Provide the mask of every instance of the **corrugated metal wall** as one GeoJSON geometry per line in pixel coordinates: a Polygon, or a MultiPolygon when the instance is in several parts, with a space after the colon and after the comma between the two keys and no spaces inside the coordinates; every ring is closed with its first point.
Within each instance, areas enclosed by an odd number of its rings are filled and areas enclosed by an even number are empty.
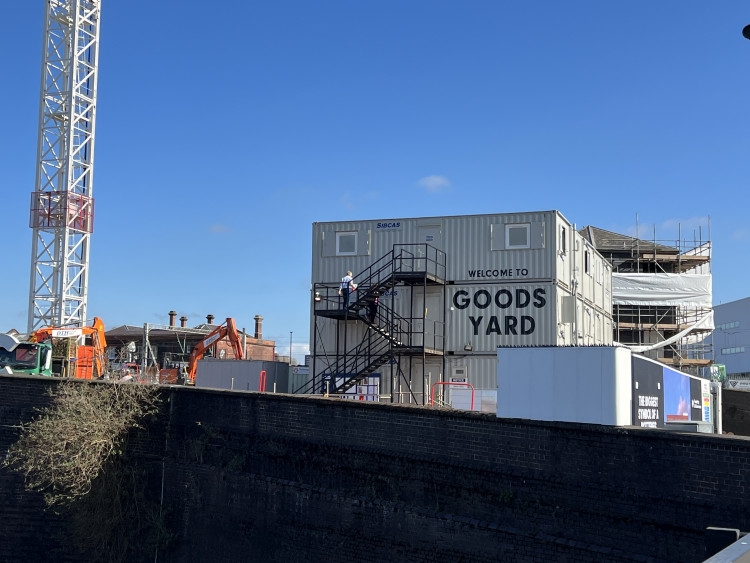
{"type": "Polygon", "coordinates": [[[346,270],[360,272],[391,250],[394,244],[425,243],[444,251],[448,259],[446,279],[458,282],[499,280],[520,281],[552,279],[556,273],[554,257],[556,242],[549,237],[559,216],[556,212],[536,212],[530,213],[479,215],[352,222],[313,223],[312,282],[335,282],[340,280],[346,270]],[[508,224],[529,224],[529,248],[505,250],[502,242],[505,236],[504,227],[508,224]],[[357,232],[358,236],[360,253],[352,256],[335,256],[335,240],[337,232],[357,232]],[[369,241],[368,245],[362,244],[363,239],[369,241]]]}
{"type": "Polygon", "coordinates": [[[496,351],[489,355],[456,356],[446,358],[446,380],[450,380],[451,377],[457,375],[456,368],[464,368],[468,381],[476,389],[495,389],[497,386],[497,354],[496,351]]]}
{"type": "MultiPolygon", "coordinates": [[[[442,369],[442,363],[436,359],[428,359],[424,369],[425,377],[421,381],[422,369],[422,363],[420,358],[413,358],[411,385],[412,390],[417,397],[416,404],[421,404],[423,394],[428,405],[434,389],[435,397],[440,396],[440,388],[444,389],[442,394],[443,400],[449,400],[450,390],[445,390],[445,385],[434,385],[441,381],[449,381],[452,376],[467,377],[469,383],[476,389],[497,389],[497,352],[491,354],[456,357],[447,356],[445,360],[445,374],[442,369]]],[[[395,378],[394,402],[415,403],[414,398],[410,396],[405,381],[395,378]]],[[[383,395],[389,397],[391,393],[390,384],[390,372],[386,369],[382,369],[383,395]]],[[[402,362],[402,368],[404,375],[408,380],[408,362],[402,362]]],[[[395,368],[393,374],[397,376],[395,368]]]]}
{"type": "MultiPolygon", "coordinates": [[[[394,366],[385,366],[378,371],[381,376],[381,396],[388,402],[393,393],[394,402],[418,404],[429,404],[434,386],[436,397],[442,385],[434,385],[438,382],[450,380],[452,376],[461,375],[456,369],[463,369],[469,383],[476,389],[496,389],[497,383],[497,356],[496,352],[492,354],[458,357],[446,356],[446,366],[444,375],[441,360],[434,358],[428,358],[424,371],[424,381],[422,377],[422,358],[413,358],[410,371],[408,359],[402,359],[400,368],[404,378],[399,377],[398,369],[394,366]],[[391,374],[396,387],[391,390],[391,374]],[[414,394],[409,393],[409,386],[414,394]]],[[[443,398],[449,398],[449,391],[443,391],[443,398]]]]}
{"type": "Polygon", "coordinates": [[[445,224],[442,248],[448,258],[448,279],[460,283],[471,282],[548,280],[554,277],[554,242],[550,248],[547,233],[555,215],[551,212],[449,217],[445,218],[445,224]],[[505,250],[502,241],[505,237],[504,227],[509,224],[526,224],[530,226],[529,240],[530,248],[505,250]]]}

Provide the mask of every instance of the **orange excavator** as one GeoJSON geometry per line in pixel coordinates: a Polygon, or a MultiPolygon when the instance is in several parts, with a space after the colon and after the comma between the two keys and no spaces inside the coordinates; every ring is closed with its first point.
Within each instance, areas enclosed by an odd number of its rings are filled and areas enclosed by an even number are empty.
{"type": "Polygon", "coordinates": [[[206,351],[213,346],[220,340],[227,337],[234,351],[235,358],[241,360],[244,356],[244,352],[240,337],[233,318],[227,318],[224,324],[221,325],[199,342],[193,349],[190,356],[188,370],[188,384],[195,385],[195,380],[198,360],[202,358],[206,351]]]}
{"type": "Polygon", "coordinates": [[[99,317],[95,317],[92,326],[78,327],[47,327],[36,330],[30,337],[31,342],[39,342],[52,341],[52,354],[53,372],[63,376],[85,379],[100,378],[104,375],[106,362],[106,341],[104,323],[99,317]],[[85,337],[91,344],[79,345],[77,340],[81,337],[85,337]]]}

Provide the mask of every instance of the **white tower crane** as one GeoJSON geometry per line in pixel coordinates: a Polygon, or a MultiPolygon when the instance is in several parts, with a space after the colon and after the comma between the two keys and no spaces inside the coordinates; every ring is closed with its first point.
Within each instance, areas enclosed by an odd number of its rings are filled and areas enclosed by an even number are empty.
{"type": "Polygon", "coordinates": [[[100,0],[46,0],[35,188],[31,198],[30,226],[33,230],[28,332],[44,326],[85,325],[87,318],[87,299],[90,237],[93,230],[94,202],[92,195],[100,14],[100,0]]]}

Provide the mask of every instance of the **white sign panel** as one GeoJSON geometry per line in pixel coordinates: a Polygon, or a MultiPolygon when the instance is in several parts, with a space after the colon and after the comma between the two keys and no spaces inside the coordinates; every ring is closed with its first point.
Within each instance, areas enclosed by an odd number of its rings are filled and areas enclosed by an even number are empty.
{"type": "Polygon", "coordinates": [[[79,328],[72,328],[70,329],[54,329],[50,332],[53,338],[63,338],[78,337],[82,335],[82,330],[79,328]]]}

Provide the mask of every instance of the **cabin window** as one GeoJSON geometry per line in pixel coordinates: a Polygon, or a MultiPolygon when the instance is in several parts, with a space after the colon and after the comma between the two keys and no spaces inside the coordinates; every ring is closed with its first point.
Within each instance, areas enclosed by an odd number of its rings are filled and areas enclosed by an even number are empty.
{"type": "Polygon", "coordinates": [[[358,233],[355,231],[351,232],[336,232],[336,256],[349,256],[357,254],[357,239],[358,233]]]}
{"type": "Polygon", "coordinates": [[[505,226],[506,242],[506,249],[517,249],[530,248],[530,224],[508,224],[505,226]]]}

